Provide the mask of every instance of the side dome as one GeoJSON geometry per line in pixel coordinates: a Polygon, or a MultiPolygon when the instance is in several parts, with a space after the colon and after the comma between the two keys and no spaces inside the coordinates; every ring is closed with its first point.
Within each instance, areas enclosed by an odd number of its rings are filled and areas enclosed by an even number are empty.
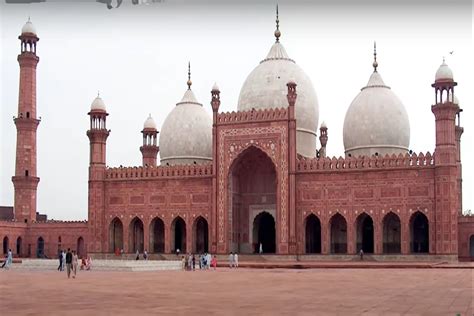
{"type": "Polygon", "coordinates": [[[36,29],[30,20],[29,18],[28,20],[24,25],[22,28],[21,33],[22,34],[32,34],[36,36],[37,35],[36,30],[36,29]]]}
{"type": "Polygon", "coordinates": [[[316,157],[316,133],[318,125],[319,108],[317,96],[312,83],[309,77],[305,73],[293,60],[289,58],[282,44],[279,42],[277,36],[277,40],[272,46],[267,56],[248,76],[241,89],[238,102],[238,111],[245,111],[253,109],[288,108],[287,93],[287,82],[294,81],[297,85],[297,97],[295,109],[297,133],[296,138],[297,146],[297,153],[306,157],[316,157]]]}
{"type": "Polygon", "coordinates": [[[212,118],[205,110],[202,105],[196,99],[194,94],[190,88],[185,93],[182,99],[168,115],[163,123],[159,139],[160,151],[160,160],[162,165],[204,164],[212,161],[212,118]]]}
{"type": "Polygon", "coordinates": [[[383,81],[379,73],[375,70],[370,78],[368,83],[355,98],[352,102],[346,114],[343,129],[343,138],[346,156],[365,156],[407,153],[410,140],[410,127],[407,113],[401,101],[383,81]]]}
{"type": "Polygon", "coordinates": [[[99,97],[101,96],[97,96],[93,101],[91,105],[91,111],[101,111],[106,112],[106,108],[105,104],[101,98],[99,97]]]}

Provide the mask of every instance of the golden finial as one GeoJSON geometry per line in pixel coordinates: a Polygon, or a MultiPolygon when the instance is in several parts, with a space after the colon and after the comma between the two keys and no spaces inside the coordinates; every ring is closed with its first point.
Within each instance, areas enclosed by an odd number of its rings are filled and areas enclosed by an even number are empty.
{"type": "Polygon", "coordinates": [[[374,60],[373,62],[374,72],[377,72],[378,63],[377,60],[376,43],[375,40],[374,43],[374,60]]]}
{"type": "Polygon", "coordinates": [[[190,62],[188,62],[188,80],[187,82],[188,88],[190,91],[192,83],[191,78],[190,62]]]}
{"type": "Polygon", "coordinates": [[[276,6],[276,29],[274,33],[274,34],[276,38],[276,42],[279,42],[279,39],[281,35],[281,33],[279,29],[279,18],[278,3],[276,6]]]}

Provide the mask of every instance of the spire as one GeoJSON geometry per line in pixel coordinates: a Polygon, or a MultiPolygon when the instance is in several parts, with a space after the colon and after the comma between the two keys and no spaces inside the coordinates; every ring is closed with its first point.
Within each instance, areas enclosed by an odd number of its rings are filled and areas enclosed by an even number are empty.
{"type": "Polygon", "coordinates": [[[281,35],[281,33],[279,29],[279,18],[278,3],[276,6],[276,29],[274,33],[274,34],[276,38],[276,42],[279,42],[279,39],[281,35]]]}
{"type": "Polygon", "coordinates": [[[375,40],[374,43],[374,60],[373,62],[374,72],[377,72],[378,63],[377,60],[376,43],[375,40]]]}
{"type": "Polygon", "coordinates": [[[188,90],[192,89],[191,88],[192,82],[191,80],[191,77],[190,62],[188,62],[188,82],[187,80],[188,90]]]}

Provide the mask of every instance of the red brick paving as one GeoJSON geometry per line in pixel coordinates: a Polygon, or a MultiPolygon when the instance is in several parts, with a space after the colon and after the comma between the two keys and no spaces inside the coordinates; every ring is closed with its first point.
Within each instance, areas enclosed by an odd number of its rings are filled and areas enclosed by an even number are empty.
{"type": "Polygon", "coordinates": [[[172,271],[150,272],[80,272],[77,279],[67,279],[65,272],[13,270],[0,272],[0,292],[2,296],[0,315],[155,315],[159,314],[188,315],[388,315],[472,315],[474,289],[474,269],[322,269],[298,270],[274,269],[270,270],[254,269],[244,269],[232,270],[221,268],[216,271],[198,271],[194,272],[172,271]]]}

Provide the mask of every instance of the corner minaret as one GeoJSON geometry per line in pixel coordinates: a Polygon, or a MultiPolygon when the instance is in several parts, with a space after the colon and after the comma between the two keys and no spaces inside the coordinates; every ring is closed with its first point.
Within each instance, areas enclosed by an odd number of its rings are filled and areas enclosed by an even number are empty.
{"type": "Polygon", "coordinates": [[[159,147],[157,144],[157,136],[159,132],[157,130],[156,124],[154,120],[150,114],[144,124],[144,127],[142,131],[143,137],[143,146],[139,147],[142,154],[143,160],[143,166],[146,167],[150,166],[151,167],[156,167],[157,163],[157,154],[159,151],[159,147]]]}
{"type": "Polygon", "coordinates": [[[23,26],[21,35],[19,37],[21,44],[21,52],[17,57],[20,67],[20,75],[18,109],[18,115],[13,119],[17,129],[16,161],[15,174],[12,178],[15,192],[14,204],[15,220],[27,223],[36,220],[37,196],[37,187],[40,179],[37,176],[37,159],[36,136],[37,128],[40,122],[37,118],[36,107],[36,70],[39,58],[36,54],[36,45],[39,40],[34,27],[29,19],[28,22],[23,26]]]}
{"type": "Polygon", "coordinates": [[[430,235],[430,241],[434,236],[435,244],[435,248],[431,247],[430,253],[443,254],[457,256],[458,250],[458,235],[457,222],[458,214],[461,206],[459,202],[460,198],[459,175],[460,162],[458,158],[457,138],[457,134],[456,119],[460,112],[459,106],[455,103],[454,92],[454,88],[457,84],[453,78],[453,74],[443,58],[443,62],[438,69],[435,76],[435,82],[431,85],[435,90],[435,104],[430,107],[435,117],[436,143],[434,156],[435,162],[435,212],[434,214],[437,236],[430,235]]]}

